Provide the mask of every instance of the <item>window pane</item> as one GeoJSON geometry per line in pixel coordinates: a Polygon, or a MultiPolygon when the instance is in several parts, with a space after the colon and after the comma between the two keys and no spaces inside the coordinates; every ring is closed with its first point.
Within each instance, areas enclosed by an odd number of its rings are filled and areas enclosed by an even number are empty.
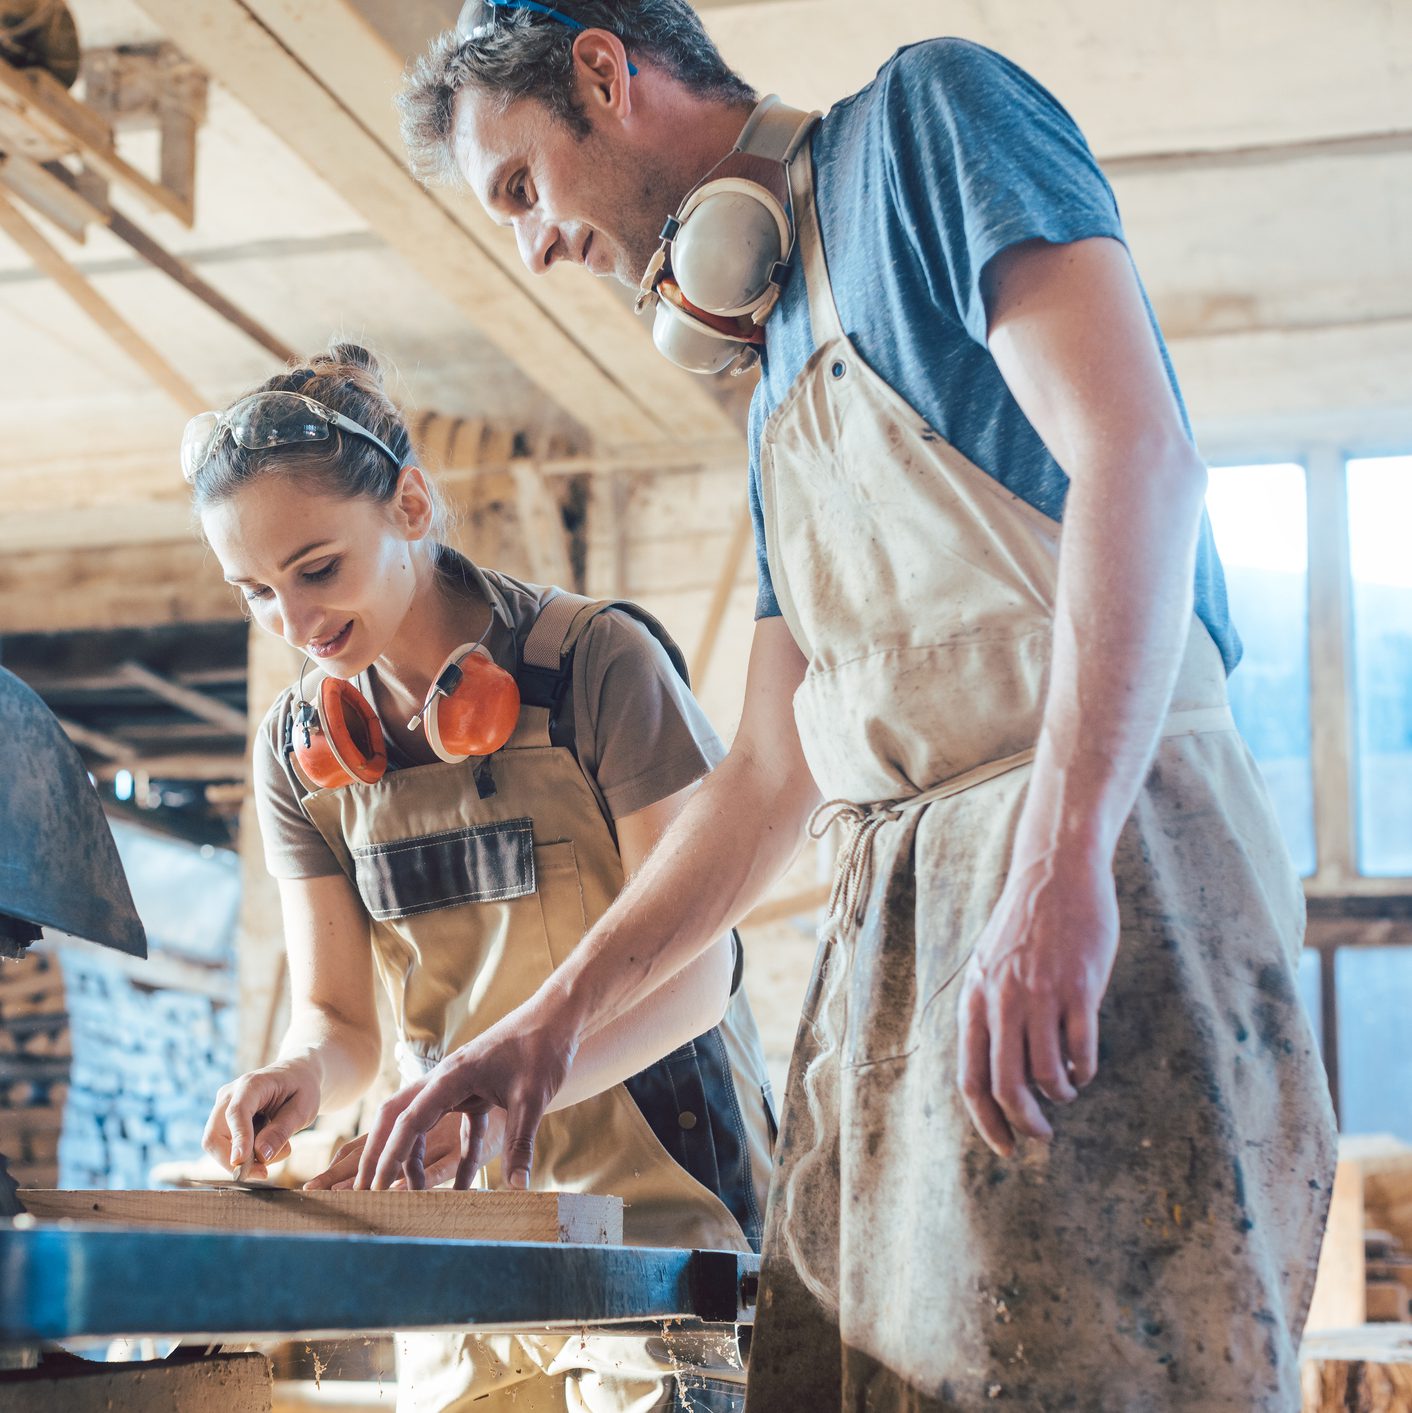
{"type": "Polygon", "coordinates": [[[1412,875],[1412,546],[1412,456],[1354,459],[1347,463],[1350,543],[1353,589],[1359,871],[1373,875],[1412,875]]]}
{"type": "Polygon", "coordinates": [[[1412,949],[1400,946],[1342,947],[1336,958],[1340,1065],[1341,1129],[1346,1133],[1388,1133],[1412,1142],[1412,1045],[1408,1041],[1408,1008],[1412,1001],[1412,949]]]}
{"type": "Polygon", "coordinates": [[[1294,463],[1212,467],[1206,504],[1227,580],[1232,617],[1244,643],[1244,657],[1229,681],[1231,704],[1236,721],[1262,772],[1296,867],[1303,877],[1313,873],[1316,864],[1310,739],[1307,592],[1307,511],[1304,467],[1294,463]]]}

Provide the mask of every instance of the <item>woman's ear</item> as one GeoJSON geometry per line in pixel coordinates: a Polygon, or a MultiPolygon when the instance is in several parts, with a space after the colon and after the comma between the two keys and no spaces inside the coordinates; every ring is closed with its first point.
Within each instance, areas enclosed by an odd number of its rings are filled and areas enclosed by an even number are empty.
{"type": "Polygon", "coordinates": [[[389,508],[399,529],[409,541],[419,541],[429,535],[435,516],[435,505],[424,472],[416,465],[407,465],[400,473],[398,486],[390,503],[389,508]]]}

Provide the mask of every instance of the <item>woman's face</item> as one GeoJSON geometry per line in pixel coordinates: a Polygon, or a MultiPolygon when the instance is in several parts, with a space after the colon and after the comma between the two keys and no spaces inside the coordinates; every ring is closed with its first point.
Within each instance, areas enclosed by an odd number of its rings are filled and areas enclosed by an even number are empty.
{"type": "Polygon", "coordinates": [[[300,487],[295,477],[278,474],[265,475],[201,514],[204,532],[229,581],[244,595],[255,623],[311,656],[330,676],[351,679],[380,657],[397,635],[415,595],[417,578],[412,547],[428,530],[414,503],[409,516],[406,472],[403,489],[386,505],[365,497],[350,499],[300,487]]]}

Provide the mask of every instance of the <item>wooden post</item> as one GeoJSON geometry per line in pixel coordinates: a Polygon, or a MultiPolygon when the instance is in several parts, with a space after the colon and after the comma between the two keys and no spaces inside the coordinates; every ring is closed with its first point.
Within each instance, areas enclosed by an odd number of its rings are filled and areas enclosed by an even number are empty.
{"type": "MultiPolygon", "coordinates": [[[[238,933],[238,964],[239,1016],[237,1066],[240,1073],[266,1062],[268,1057],[260,1053],[268,1035],[277,1039],[285,1026],[280,981],[284,952],[282,921],[277,884],[267,873],[252,791],[245,800],[240,815],[239,844],[242,878],[242,894],[238,933]]],[[[274,699],[297,678],[301,656],[286,643],[252,624],[249,631],[247,703],[251,741],[274,699]]]]}
{"type": "Polygon", "coordinates": [[[1318,870],[1310,882],[1311,891],[1339,892],[1357,875],[1355,848],[1351,668],[1351,580],[1346,473],[1342,454],[1333,444],[1313,448],[1306,467],[1309,534],[1308,598],[1309,602],[1312,764],[1318,870]]]}
{"type": "Polygon", "coordinates": [[[753,539],[753,527],[748,504],[741,509],[734,525],[713,591],[706,621],[691,664],[693,688],[699,694],[702,689],[731,597],[745,558],[753,539]]]}

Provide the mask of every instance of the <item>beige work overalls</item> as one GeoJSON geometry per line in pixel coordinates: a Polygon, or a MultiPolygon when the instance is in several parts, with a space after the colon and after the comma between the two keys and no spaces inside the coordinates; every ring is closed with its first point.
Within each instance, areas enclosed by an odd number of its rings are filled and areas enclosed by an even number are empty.
{"type": "MultiPolygon", "coordinates": [[[[523,702],[515,735],[489,759],[393,770],[378,783],[305,793],[302,805],[357,888],[368,912],[377,967],[391,1000],[405,1077],[416,1076],[524,1001],[570,953],[620,890],[624,875],[614,837],[575,752],[550,737],[571,714],[573,647],[592,615],[611,605],[633,612],[660,638],[680,668],[680,654],[657,622],[631,605],[599,603],[481,571],[465,562],[463,568],[509,631],[509,641],[488,640],[503,665],[517,674],[523,702]]],[[[773,1131],[763,1053],[745,993],[737,989],[722,1023],[613,1089],[546,1117],[537,1137],[534,1187],[622,1196],[627,1244],[758,1251],[773,1131]]],[[[744,1384],[732,1339],[417,1335],[408,1337],[399,1362],[399,1411],[453,1409],[635,1413],[676,1408],[739,1413],[744,1384]]],[[[489,1186],[501,1183],[498,1161],[486,1171],[489,1186]]]]}
{"type": "Polygon", "coordinates": [[[1005,882],[1044,702],[1055,612],[1059,528],[952,448],[861,359],[839,322],[822,249],[807,146],[790,170],[816,351],[763,431],[760,478],[770,572],[783,614],[810,665],[793,704],[805,753],[822,792],[851,825],[794,1055],[767,1221],[763,1285],[751,1360],[750,1413],[836,1409],[1246,1413],[1299,1408],[1296,1344],[1307,1307],[1333,1171],[1333,1127],[1324,1076],[1295,988],[1304,903],[1254,763],[1229,718],[1222,660],[1204,625],[1194,619],[1165,734],[1115,856],[1122,943],[1101,1013],[1100,1075],[1071,1107],[1046,1106],[1056,1137],[1008,1161],[994,1156],[972,1129],[956,1086],[959,978],[1005,882]]]}

